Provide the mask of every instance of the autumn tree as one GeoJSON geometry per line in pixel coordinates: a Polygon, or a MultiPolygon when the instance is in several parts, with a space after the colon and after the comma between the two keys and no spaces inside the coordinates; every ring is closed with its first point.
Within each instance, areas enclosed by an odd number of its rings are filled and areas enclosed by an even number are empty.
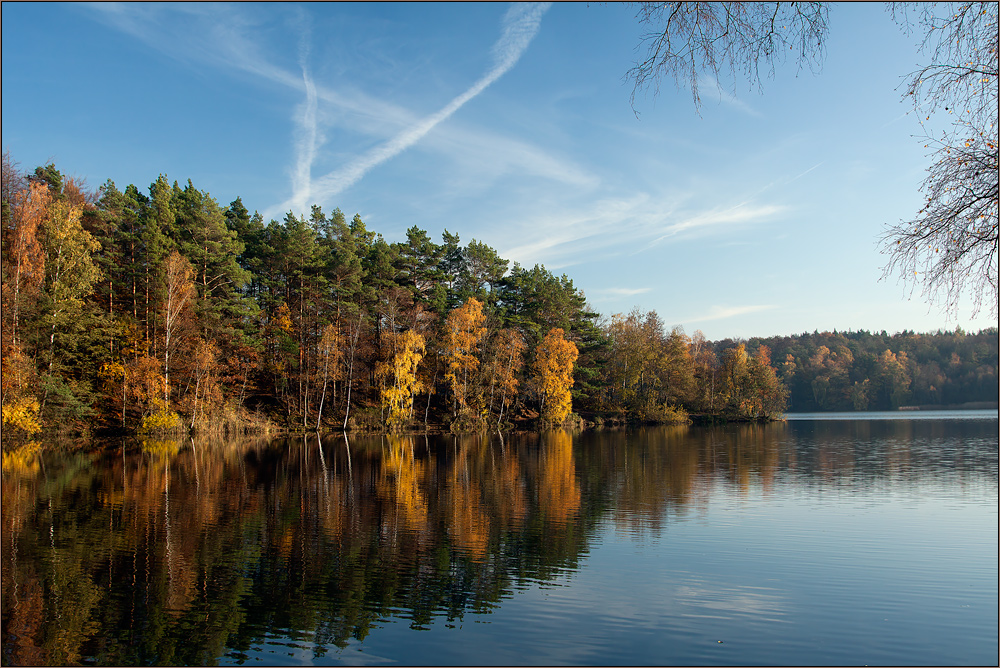
{"type": "Polygon", "coordinates": [[[41,423],[39,418],[40,404],[35,394],[35,386],[37,373],[33,360],[18,347],[11,346],[4,349],[2,368],[0,372],[0,411],[2,411],[2,426],[5,437],[11,436],[8,430],[25,435],[31,435],[41,430],[41,423]]]}
{"type": "Polygon", "coordinates": [[[382,384],[382,405],[387,411],[387,423],[394,428],[399,428],[412,417],[413,398],[415,393],[420,391],[420,384],[417,378],[417,368],[423,356],[425,342],[423,337],[411,329],[401,333],[389,335],[392,355],[388,361],[379,363],[376,373],[382,384]]]}
{"type": "Polygon", "coordinates": [[[447,366],[444,378],[451,388],[454,402],[454,411],[456,415],[468,407],[470,379],[479,366],[479,344],[486,332],[484,325],[486,317],[483,311],[483,303],[471,296],[463,305],[451,311],[445,320],[445,331],[443,339],[442,354],[447,366]]]}
{"type": "Polygon", "coordinates": [[[719,384],[719,362],[718,357],[701,330],[696,330],[692,337],[690,349],[694,364],[694,378],[695,388],[690,408],[694,411],[714,415],[717,404],[716,400],[719,384]]]}
{"type": "Polygon", "coordinates": [[[166,297],[164,301],[163,360],[163,400],[165,410],[170,404],[170,356],[173,348],[176,344],[175,340],[183,312],[195,296],[195,287],[193,281],[194,272],[189,262],[175,250],[166,259],[166,297]]]}
{"type": "Polygon", "coordinates": [[[836,405],[838,401],[850,395],[850,380],[849,373],[854,361],[853,355],[846,346],[831,343],[832,349],[824,345],[820,345],[806,363],[806,370],[814,377],[811,383],[817,404],[824,409],[828,409],[836,405]]]}
{"type": "Polygon", "coordinates": [[[605,403],[607,408],[624,410],[634,397],[645,364],[644,353],[640,332],[640,314],[637,307],[627,316],[620,313],[613,314],[605,328],[610,347],[610,361],[605,370],[606,383],[608,396],[605,403]]]}
{"type": "Polygon", "coordinates": [[[745,344],[741,343],[723,353],[720,389],[723,415],[727,418],[741,420],[767,420],[776,418],[784,411],[787,392],[778,379],[775,370],[770,364],[770,350],[763,345],[753,357],[747,353],[745,344]]]}
{"type": "Polygon", "coordinates": [[[599,377],[606,343],[595,322],[599,315],[590,309],[583,291],[575,287],[573,281],[565,274],[557,277],[543,266],[537,265],[530,270],[522,267],[515,262],[509,273],[500,280],[490,295],[491,300],[495,300],[495,310],[501,327],[514,327],[521,331],[530,349],[535,348],[547,332],[554,328],[561,328],[578,347],[579,356],[574,367],[573,400],[593,405],[601,392],[599,377]]]}
{"type": "Polygon", "coordinates": [[[148,399],[149,396],[158,397],[162,390],[158,384],[156,391],[148,387],[144,387],[139,398],[134,391],[130,393],[130,388],[136,388],[136,377],[141,374],[136,370],[145,363],[138,360],[146,360],[155,369],[158,362],[149,356],[149,344],[144,338],[137,322],[133,319],[124,318],[117,321],[111,355],[101,366],[98,372],[99,382],[104,391],[104,399],[101,413],[108,423],[125,428],[130,410],[136,407],[130,404],[130,399],[148,399]]]}
{"type": "Polygon", "coordinates": [[[4,431],[9,430],[32,434],[42,429],[39,421],[40,405],[37,395],[37,369],[35,361],[24,349],[21,343],[20,323],[23,313],[23,305],[28,298],[36,302],[44,283],[45,256],[40,229],[46,219],[51,198],[45,184],[35,181],[26,187],[22,179],[17,178],[14,163],[6,152],[3,161],[3,261],[0,270],[2,294],[2,322],[0,328],[2,335],[0,381],[0,406],[4,431]]]}
{"type": "Polygon", "coordinates": [[[44,275],[45,251],[40,236],[52,199],[47,186],[44,182],[33,180],[27,189],[14,194],[13,204],[9,228],[4,230],[4,240],[7,251],[4,264],[4,296],[3,303],[5,332],[11,345],[17,347],[20,343],[19,327],[25,298],[38,293],[43,285],[44,275]]]}
{"type": "Polygon", "coordinates": [[[128,360],[123,369],[123,393],[125,397],[125,403],[131,403],[139,412],[138,424],[146,426],[162,425],[170,428],[178,426],[177,414],[172,414],[162,400],[167,387],[160,362],[152,356],[141,354],[128,360]]]}
{"type": "Polygon", "coordinates": [[[905,351],[901,351],[898,355],[887,349],[878,358],[878,370],[876,378],[876,391],[883,402],[893,409],[897,409],[908,398],[911,381],[910,373],[908,367],[908,359],[905,351]]]}
{"type": "Polygon", "coordinates": [[[272,386],[273,396],[285,400],[287,417],[289,410],[286,398],[289,382],[289,378],[293,376],[294,368],[298,358],[298,348],[295,337],[295,330],[291,316],[291,312],[286,303],[281,302],[279,306],[270,314],[265,329],[265,333],[267,350],[266,369],[273,382],[272,386]]]}
{"type": "Polygon", "coordinates": [[[49,323],[47,374],[43,398],[47,396],[53,387],[61,384],[52,375],[56,360],[56,333],[66,332],[73,322],[78,322],[83,312],[84,298],[91,294],[94,286],[100,279],[100,270],[94,261],[93,253],[100,249],[100,244],[81,225],[82,207],[63,199],[51,203],[45,225],[46,275],[47,319],[49,323]]]}
{"type": "Polygon", "coordinates": [[[190,428],[194,428],[197,424],[211,424],[211,416],[216,413],[224,401],[218,381],[219,364],[218,366],[219,349],[215,342],[198,337],[190,347],[189,376],[193,377],[194,382],[189,384],[191,391],[185,399],[186,410],[190,415],[190,428]]]}
{"type": "Polygon", "coordinates": [[[522,336],[517,330],[508,328],[498,331],[493,340],[493,363],[490,375],[491,381],[499,395],[499,408],[497,416],[497,424],[502,425],[506,408],[513,402],[517,395],[520,383],[519,378],[524,362],[524,354],[527,348],[522,336]]]}
{"type": "Polygon", "coordinates": [[[534,380],[539,393],[541,406],[540,417],[544,424],[558,425],[563,423],[572,410],[572,398],[570,390],[573,383],[573,367],[579,353],[574,342],[566,340],[564,331],[557,327],[548,332],[537,349],[533,366],[534,380]]]}
{"type": "Polygon", "coordinates": [[[337,381],[341,375],[341,367],[344,356],[344,338],[333,324],[327,324],[324,329],[319,345],[320,365],[322,369],[322,390],[319,405],[317,411],[316,429],[319,430],[322,423],[323,410],[329,381],[337,381]]]}
{"type": "Polygon", "coordinates": [[[654,310],[644,314],[636,307],[628,315],[614,314],[604,328],[609,347],[608,361],[603,370],[605,385],[604,409],[618,412],[625,411],[633,418],[648,422],[668,422],[685,421],[687,417],[682,407],[693,399],[695,392],[695,363],[690,350],[690,340],[679,327],[666,334],[662,320],[654,310]]]}

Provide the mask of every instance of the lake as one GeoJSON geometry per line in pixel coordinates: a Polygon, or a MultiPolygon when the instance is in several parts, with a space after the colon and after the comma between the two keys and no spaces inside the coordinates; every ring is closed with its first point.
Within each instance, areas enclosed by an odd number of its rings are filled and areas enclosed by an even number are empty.
{"type": "Polygon", "coordinates": [[[996,665],[998,661],[998,423],[995,411],[787,416],[789,420],[765,425],[696,426],[466,437],[310,436],[272,441],[133,440],[99,444],[100,450],[4,454],[2,485],[3,664],[162,665],[389,664],[996,665]]]}

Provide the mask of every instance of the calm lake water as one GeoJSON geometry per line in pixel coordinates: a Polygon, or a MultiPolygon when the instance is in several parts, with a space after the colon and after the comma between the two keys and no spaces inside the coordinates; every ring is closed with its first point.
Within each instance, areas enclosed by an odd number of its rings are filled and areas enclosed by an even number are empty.
{"type": "Polygon", "coordinates": [[[272,442],[140,441],[106,444],[101,452],[4,455],[2,484],[2,659],[8,664],[360,664],[996,665],[998,661],[998,426],[996,410],[961,413],[798,415],[774,424],[457,438],[312,436],[272,442]]]}

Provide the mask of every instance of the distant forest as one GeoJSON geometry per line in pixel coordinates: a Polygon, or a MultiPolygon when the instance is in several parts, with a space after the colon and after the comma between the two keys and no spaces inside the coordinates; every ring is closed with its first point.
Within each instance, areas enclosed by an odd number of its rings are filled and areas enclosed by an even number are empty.
{"type": "MultiPolygon", "coordinates": [[[[891,410],[903,407],[955,407],[973,403],[988,403],[995,408],[998,398],[998,330],[994,327],[967,334],[960,329],[924,334],[908,331],[890,335],[885,332],[818,332],[789,336],[749,339],[747,347],[767,346],[771,351],[780,378],[789,391],[788,410],[797,412],[871,410],[891,410]]],[[[724,349],[733,345],[733,341],[723,341],[716,344],[724,349]]]]}
{"type": "Polygon", "coordinates": [[[2,395],[4,439],[42,429],[233,430],[263,428],[410,430],[432,425],[454,431],[541,426],[570,422],[684,422],[693,416],[729,420],[768,420],[787,410],[866,410],[997,401],[997,330],[925,334],[816,333],[790,337],[710,342],[700,333],[667,328],[655,311],[600,316],[568,276],[503,260],[490,246],[443,231],[440,244],[415,226],[407,230],[405,241],[389,243],[360,219],[313,206],[307,217],[289,213],[280,221],[265,221],[238,198],[224,207],[189,181],[183,186],[161,174],[146,191],[105,182],[95,194],[49,165],[22,174],[6,152],[3,161],[2,236],[2,395]]]}

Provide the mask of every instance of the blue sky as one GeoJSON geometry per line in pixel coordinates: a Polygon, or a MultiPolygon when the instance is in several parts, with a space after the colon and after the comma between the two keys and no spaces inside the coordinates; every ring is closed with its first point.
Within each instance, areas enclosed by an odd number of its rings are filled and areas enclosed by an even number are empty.
{"type": "Polygon", "coordinates": [[[928,163],[913,113],[900,95],[903,78],[921,62],[916,35],[905,35],[880,4],[848,3],[832,6],[825,60],[817,74],[788,61],[757,92],[740,83],[735,96],[705,81],[700,116],[688,92],[665,80],[658,96],[638,96],[634,115],[623,76],[639,55],[636,10],[622,5],[244,3],[214,4],[3,3],[2,12],[2,144],[25,169],[49,162],[96,188],[108,179],[146,189],[159,173],[209,192],[224,206],[240,195],[248,208],[280,221],[286,211],[307,212],[313,203],[357,214],[392,243],[415,224],[439,241],[443,229],[490,244],[503,258],[568,274],[601,314],[655,309],[667,325],[702,330],[709,339],[831,330],[976,329],[996,324],[987,312],[972,320],[969,304],[952,321],[892,278],[882,282],[877,240],[885,224],[912,217],[922,202],[918,189],[928,163]]]}

